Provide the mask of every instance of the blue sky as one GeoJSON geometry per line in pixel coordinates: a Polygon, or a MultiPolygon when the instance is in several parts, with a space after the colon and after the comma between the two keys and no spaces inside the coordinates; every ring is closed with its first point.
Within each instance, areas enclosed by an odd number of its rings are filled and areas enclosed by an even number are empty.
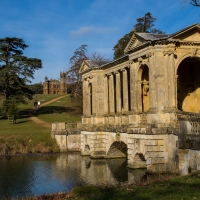
{"type": "Polygon", "coordinates": [[[38,58],[42,60],[43,65],[43,69],[38,70],[35,74],[32,83],[43,82],[45,76],[55,79],[59,79],[59,72],[68,69],[70,65],[69,61],[72,56],[74,51],[83,44],[88,44],[88,56],[95,52],[99,53],[112,60],[113,56],[113,47],[119,39],[131,30],[136,22],[136,18],[143,17],[145,13],[150,12],[157,20],[154,27],[170,34],[195,23],[200,23],[200,7],[195,7],[189,4],[189,0],[183,7],[182,0],[104,0],[0,0],[0,38],[9,37],[14,37],[23,38],[25,42],[29,47],[25,50],[24,55],[28,57],[38,58]]]}

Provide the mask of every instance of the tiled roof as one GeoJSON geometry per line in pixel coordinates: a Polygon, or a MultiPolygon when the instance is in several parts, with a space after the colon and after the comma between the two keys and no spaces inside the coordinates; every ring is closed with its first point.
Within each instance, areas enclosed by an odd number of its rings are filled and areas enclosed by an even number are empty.
{"type": "Polygon", "coordinates": [[[99,66],[95,61],[91,60],[85,60],[86,65],[87,64],[89,68],[98,67],[99,66]]]}
{"type": "Polygon", "coordinates": [[[170,35],[164,34],[159,34],[145,33],[134,33],[145,40],[150,40],[151,41],[164,38],[166,38],[170,35]]]}

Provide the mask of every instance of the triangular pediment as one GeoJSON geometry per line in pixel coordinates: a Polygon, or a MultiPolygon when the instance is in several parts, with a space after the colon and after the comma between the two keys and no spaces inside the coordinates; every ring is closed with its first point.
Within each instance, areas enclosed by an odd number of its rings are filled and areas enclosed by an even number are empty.
{"type": "Polygon", "coordinates": [[[170,36],[170,39],[176,39],[186,41],[200,41],[200,28],[199,24],[195,24],[182,30],[170,36]]]}
{"type": "Polygon", "coordinates": [[[84,72],[85,71],[89,70],[90,69],[86,62],[84,60],[79,70],[79,72],[80,74],[84,72]]]}
{"type": "Polygon", "coordinates": [[[137,37],[137,36],[134,32],[133,35],[131,38],[124,51],[125,53],[131,50],[135,47],[140,45],[145,42],[145,40],[139,37],[137,37]]]}
{"type": "Polygon", "coordinates": [[[80,66],[79,73],[81,74],[91,69],[98,68],[99,66],[95,61],[91,60],[84,60],[82,63],[81,68],[80,66]]]}

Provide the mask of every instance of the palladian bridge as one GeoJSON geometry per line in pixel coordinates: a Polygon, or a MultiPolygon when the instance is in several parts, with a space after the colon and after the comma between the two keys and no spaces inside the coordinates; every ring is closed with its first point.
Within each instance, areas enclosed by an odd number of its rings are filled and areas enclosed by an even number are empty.
{"type": "Polygon", "coordinates": [[[82,76],[83,90],[83,114],[81,123],[54,123],[52,126],[52,133],[56,138],[62,150],[80,150],[82,155],[88,155],[92,158],[104,158],[127,157],[129,168],[146,168],[151,171],[158,172],[163,171],[180,172],[186,174],[191,171],[200,170],[200,78],[200,24],[194,24],[179,31],[171,35],[146,33],[134,33],[130,41],[125,49],[124,56],[116,60],[100,66],[93,61],[87,60],[83,62],[79,72],[82,76]]]}

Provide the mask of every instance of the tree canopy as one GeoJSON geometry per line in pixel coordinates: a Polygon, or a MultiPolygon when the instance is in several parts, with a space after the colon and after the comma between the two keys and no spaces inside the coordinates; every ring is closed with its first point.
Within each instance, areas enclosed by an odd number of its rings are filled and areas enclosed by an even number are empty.
{"type": "MultiPolygon", "coordinates": [[[[16,99],[14,100],[18,103],[25,103],[25,98],[27,98],[31,99],[32,97],[33,92],[31,91],[27,85],[27,83],[31,83],[30,78],[34,78],[34,74],[35,70],[42,68],[42,63],[40,59],[32,58],[27,58],[27,57],[23,55],[23,50],[24,50],[28,47],[22,39],[14,37],[7,37],[5,38],[0,38],[0,92],[1,94],[7,102],[11,101],[11,99],[16,99]]],[[[6,106],[9,103],[5,103],[6,106]]]]}
{"type": "Polygon", "coordinates": [[[28,85],[29,89],[31,89],[32,90],[34,94],[43,94],[43,87],[42,83],[34,83],[36,84],[32,84],[28,85]]]}
{"type": "Polygon", "coordinates": [[[160,30],[153,28],[155,26],[154,23],[156,21],[156,17],[155,19],[150,12],[147,12],[143,17],[139,18],[136,19],[137,23],[134,25],[134,29],[127,34],[126,34],[120,39],[119,39],[117,44],[113,47],[114,53],[114,59],[120,58],[120,57],[124,55],[124,50],[131,38],[134,32],[141,32],[150,33],[159,34],[163,34],[165,33],[160,30]]]}

